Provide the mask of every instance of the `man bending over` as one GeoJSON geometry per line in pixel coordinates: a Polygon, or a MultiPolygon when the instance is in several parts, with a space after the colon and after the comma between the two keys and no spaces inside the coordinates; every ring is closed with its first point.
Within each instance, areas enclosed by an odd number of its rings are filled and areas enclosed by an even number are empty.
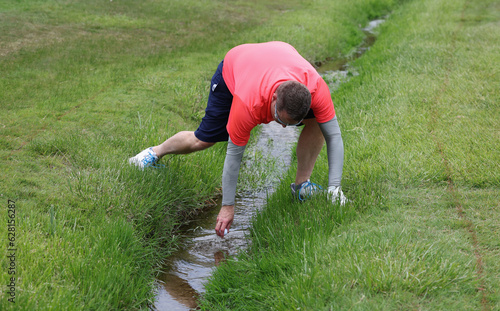
{"type": "Polygon", "coordinates": [[[228,52],[212,78],[206,113],[196,131],[180,131],[161,144],[144,150],[135,156],[129,159],[129,163],[134,164],[142,168],[153,165],[163,156],[169,154],[185,154],[206,149],[221,141],[229,141],[222,175],[222,205],[215,227],[216,234],[223,238],[225,229],[229,230],[233,222],[236,187],[242,156],[250,137],[250,132],[255,126],[275,121],[284,126],[304,126],[299,138],[297,148],[297,170],[295,182],[290,185],[292,194],[301,201],[319,188],[309,180],[317,158],[326,139],[329,169],[328,193],[333,200],[340,200],[341,205],[347,201],[340,188],[342,174],[344,149],[340,130],[328,86],[310,63],[306,60],[289,44],[282,42],[269,42],[254,44],[246,44],[235,47],[228,52]]]}

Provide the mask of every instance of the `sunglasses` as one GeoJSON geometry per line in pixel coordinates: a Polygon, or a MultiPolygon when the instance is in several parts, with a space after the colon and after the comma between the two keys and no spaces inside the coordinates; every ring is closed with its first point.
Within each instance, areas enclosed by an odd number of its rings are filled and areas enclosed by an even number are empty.
{"type": "Polygon", "coordinates": [[[297,123],[293,124],[289,124],[282,121],[279,117],[277,113],[277,106],[275,103],[275,109],[274,116],[277,122],[286,127],[287,126],[296,126],[302,123],[303,119],[302,119],[297,123]]]}

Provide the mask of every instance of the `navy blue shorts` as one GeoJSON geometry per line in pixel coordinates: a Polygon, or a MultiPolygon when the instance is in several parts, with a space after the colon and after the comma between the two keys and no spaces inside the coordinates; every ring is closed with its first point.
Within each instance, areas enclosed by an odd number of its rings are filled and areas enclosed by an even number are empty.
{"type": "Polygon", "coordinates": [[[205,115],[202,119],[201,123],[194,134],[200,140],[204,142],[213,142],[228,141],[229,135],[226,128],[232,103],[233,98],[224,81],[222,76],[223,60],[219,65],[211,80],[210,91],[207,104],[205,111],[205,115]]]}

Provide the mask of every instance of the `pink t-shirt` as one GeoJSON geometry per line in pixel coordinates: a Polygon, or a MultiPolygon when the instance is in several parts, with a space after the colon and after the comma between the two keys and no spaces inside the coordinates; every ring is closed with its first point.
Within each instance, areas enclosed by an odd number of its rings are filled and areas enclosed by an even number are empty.
{"type": "Polygon", "coordinates": [[[251,130],[259,124],[268,123],[274,120],[271,108],[272,97],[278,86],[285,81],[294,80],[306,85],[312,96],[311,108],[318,122],[323,123],[329,121],[335,116],[335,112],[330,92],[327,85],[311,64],[306,60],[289,44],[282,42],[266,42],[268,43],[248,44],[240,45],[230,50],[224,58],[223,77],[226,84],[233,97],[232,105],[227,126],[228,132],[233,143],[239,146],[245,146],[249,139],[251,130]]]}

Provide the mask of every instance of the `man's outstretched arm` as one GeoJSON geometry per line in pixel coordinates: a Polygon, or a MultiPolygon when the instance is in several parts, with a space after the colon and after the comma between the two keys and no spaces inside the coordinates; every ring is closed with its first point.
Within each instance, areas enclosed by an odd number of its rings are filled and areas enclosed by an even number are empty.
{"type": "Polygon", "coordinates": [[[241,163],[245,147],[246,146],[238,146],[233,143],[229,137],[222,178],[222,206],[218,216],[215,228],[216,234],[224,238],[224,231],[230,228],[234,218],[234,208],[236,192],[236,187],[241,163]]]}

